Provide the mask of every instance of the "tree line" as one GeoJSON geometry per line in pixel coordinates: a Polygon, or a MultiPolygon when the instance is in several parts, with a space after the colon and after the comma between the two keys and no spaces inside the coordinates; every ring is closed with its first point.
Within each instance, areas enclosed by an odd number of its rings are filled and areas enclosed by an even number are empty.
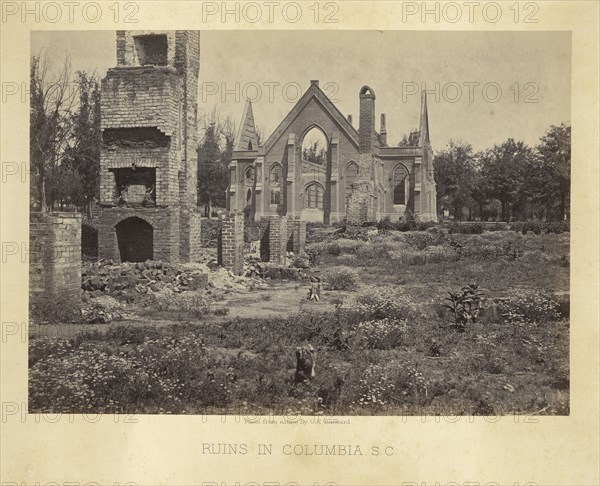
{"type": "MultiPolygon", "coordinates": [[[[434,159],[437,190],[438,214],[458,220],[522,220],[535,219],[562,220],[570,216],[570,126],[562,124],[550,127],[535,147],[529,147],[524,142],[510,139],[489,149],[476,153],[470,144],[460,141],[450,141],[446,148],[436,153],[434,159]]],[[[73,73],[68,56],[59,68],[52,66],[46,53],[31,58],[30,83],[30,124],[31,206],[33,210],[84,210],[90,217],[94,201],[99,197],[99,174],[101,138],[99,81],[96,75],[80,71],[73,73]]],[[[225,207],[236,126],[230,117],[223,118],[214,108],[199,119],[200,140],[197,150],[198,178],[198,205],[205,205],[209,216],[213,206],[225,207]]],[[[419,133],[414,130],[399,142],[400,147],[418,145],[419,133]]]]}
{"type": "Polygon", "coordinates": [[[571,127],[563,123],[549,127],[536,146],[531,147],[523,142],[511,138],[486,150],[475,152],[470,144],[460,141],[450,141],[446,148],[436,153],[434,158],[437,193],[437,211],[440,216],[448,216],[456,220],[500,220],[508,222],[512,220],[564,220],[570,217],[571,127]]]}

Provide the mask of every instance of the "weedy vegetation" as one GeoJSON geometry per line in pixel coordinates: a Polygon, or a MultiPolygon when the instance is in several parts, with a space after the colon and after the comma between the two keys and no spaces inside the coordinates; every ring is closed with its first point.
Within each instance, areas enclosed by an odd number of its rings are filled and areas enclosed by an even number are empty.
{"type": "MultiPolygon", "coordinates": [[[[29,353],[29,408],[30,412],[109,413],[203,413],[355,415],[432,415],[569,414],[569,234],[562,225],[498,227],[424,225],[407,229],[384,221],[376,232],[345,235],[343,228],[311,227],[306,254],[291,262],[319,275],[324,285],[320,303],[307,302],[305,291],[271,285],[268,292],[249,291],[264,307],[281,312],[270,317],[239,317],[244,304],[235,305],[235,290],[218,295],[201,290],[178,293],[162,292],[138,307],[126,304],[124,310],[140,316],[134,325],[126,319],[82,330],[66,338],[31,335],[29,353]],[[303,383],[294,383],[295,348],[310,343],[317,352],[316,377],[303,383]],[[300,311],[292,315],[279,303],[284,296],[300,302],[300,311]]],[[[75,322],[73,309],[48,308],[37,311],[56,320],[75,322]]]]}

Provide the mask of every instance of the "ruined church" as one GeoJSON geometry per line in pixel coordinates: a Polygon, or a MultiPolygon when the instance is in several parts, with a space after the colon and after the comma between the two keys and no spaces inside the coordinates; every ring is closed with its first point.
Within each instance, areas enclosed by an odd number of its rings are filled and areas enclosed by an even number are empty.
{"type": "MultiPolygon", "coordinates": [[[[98,257],[120,261],[160,260],[170,262],[192,262],[198,260],[200,253],[201,214],[197,205],[197,137],[200,31],[121,31],[116,34],[117,66],[108,70],[101,86],[101,107],[100,196],[97,207],[98,257]]],[[[312,81],[310,87],[267,140],[259,145],[251,103],[246,104],[230,165],[227,203],[229,212],[244,212],[249,219],[281,215],[292,220],[331,222],[345,220],[356,225],[388,217],[395,221],[412,213],[421,220],[436,220],[436,199],[426,97],[422,97],[419,144],[413,147],[390,147],[386,140],[385,114],[381,114],[380,131],[375,130],[375,92],[366,85],[360,91],[360,114],[358,131],[320,89],[318,81],[312,81]]]]}
{"type": "Polygon", "coordinates": [[[235,141],[232,161],[229,169],[228,210],[244,211],[250,219],[278,215],[316,222],[330,223],[343,220],[353,224],[376,221],[388,217],[395,222],[411,214],[423,221],[436,221],[436,194],[432,149],[430,144],[426,93],[422,95],[418,145],[407,147],[392,146],[387,144],[386,115],[381,113],[379,132],[376,131],[375,91],[366,85],[360,91],[360,109],[358,131],[353,125],[351,116],[345,117],[320,88],[318,81],[312,81],[309,88],[275,130],[263,143],[259,144],[251,103],[247,101],[235,141]]]}

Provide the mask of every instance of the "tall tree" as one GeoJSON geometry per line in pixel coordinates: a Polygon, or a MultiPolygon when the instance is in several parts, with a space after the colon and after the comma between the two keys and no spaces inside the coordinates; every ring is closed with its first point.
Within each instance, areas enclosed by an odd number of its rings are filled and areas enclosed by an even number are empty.
{"type": "Polygon", "coordinates": [[[235,127],[235,122],[229,117],[222,117],[216,107],[211,111],[206,113],[200,118],[200,128],[201,132],[200,141],[197,152],[198,158],[198,204],[206,204],[208,209],[208,216],[211,217],[213,204],[224,208],[226,204],[226,191],[229,184],[228,174],[233,150],[235,127]]]}
{"type": "Polygon", "coordinates": [[[63,171],[61,164],[64,158],[70,141],[73,117],[73,111],[78,99],[76,86],[71,83],[71,66],[69,56],[66,57],[62,66],[55,74],[51,76],[52,67],[47,55],[44,50],[39,56],[33,56],[31,60],[30,73],[30,160],[33,174],[32,181],[31,202],[34,207],[43,212],[47,211],[48,207],[52,208],[56,199],[60,175],[63,171]]]}
{"type": "Polygon", "coordinates": [[[570,206],[569,202],[570,196],[571,172],[571,127],[563,123],[558,126],[552,125],[542,137],[536,148],[540,158],[540,171],[547,175],[541,183],[541,190],[543,202],[547,206],[557,206],[556,216],[561,220],[566,219],[569,215],[570,206]]]}
{"type": "Polygon", "coordinates": [[[218,139],[214,124],[210,124],[206,129],[201,143],[198,149],[198,191],[199,203],[206,203],[208,206],[208,216],[211,217],[213,203],[219,203],[221,194],[226,188],[227,172],[224,166],[218,139]]]}
{"type": "Polygon", "coordinates": [[[87,214],[90,218],[94,199],[98,196],[99,188],[99,175],[101,132],[100,127],[100,94],[99,85],[96,78],[84,72],[77,72],[77,80],[79,95],[79,105],[75,115],[73,125],[72,144],[67,153],[66,163],[73,174],[73,178],[77,183],[71,185],[70,198],[74,203],[85,207],[87,214]]]}
{"type": "Polygon", "coordinates": [[[524,195],[528,187],[528,175],[534,156],[532,149],[523,142],[510,139],[481,153],[480,157],[482,176],[485,190],[489,197],[496,199],[501,203],[503,221],[509,222],[511,218],[513,205],[524,195]]]}
{"type": "Polygon", "coordinates": [[[437,191],[438,212],[443,212],[444,208],[449,208],[455,220],[462,220],[463,209],[470,206],[473,202],[473,191],[475,186],[476,168],[472,145],[463,142],[451,140],[446,148],[435,155],[434,160],[434,173],[437,191]]]}

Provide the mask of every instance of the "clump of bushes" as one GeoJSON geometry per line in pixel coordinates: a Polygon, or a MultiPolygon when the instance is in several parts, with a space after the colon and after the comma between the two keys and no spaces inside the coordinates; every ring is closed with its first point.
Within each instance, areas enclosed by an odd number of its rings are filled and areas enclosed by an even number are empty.
{"type": "Polygon", "coordinates": [[[377,229],[380,231],[388,231],[393,230],[397,228],[397,224],[392,223],[389,216],[386,216],[386,217],[382,219],[377,222],[377,229]]]}
{"type": "Polygon", "coordinates": [[[344,266],[340,266],[326,270],[323,274],[323,278],[329,285],[332,290],[354,290],[359,280],[359,277],[357,271],[350,267],[344,266]]]}
{"type": "Polygon", "coordinates": [[[510,224],[510,229],[517,232],[524,234],[531,232],[535,234],[550,233],[558,234],[571,231],[569,221],[526,221],[524,222],[514,222],[510,224]]]}
{"type": "Polygon", "coordinates": [[[372,286],[365,286],[358,297],[345,308],[343,308],[345,318],[350,322],[360,322],[390,318],[402,320],[407,320],[413,317],[416,311],[416,306],[399,288],[372,286]]]}
{"type": "Polygon", "coordinates": [[[546,292],[536,290],[522,289],[512,289],[507,298],[499,302],[499,308],[505,320],[509,322],[525,322],[538,324],[549,321],[554,321],[559,320],[561,316],[559,312],[560,305],[551,295],[546,292]]]}
{"type": "Polygon", "coordinates": [[[402,320],[395,318],[386,318],[361,322],[355,327],[354,346],[370,349],[386,350],[390,350],[399,346],[404,340],[408,327],[406,320],[402,320]]]}
{"type": "Polygon", "coordinates": [[[484,224],[480,222],[468,223],[459,223],[455,222],[448,225],[448,230],[450,234],[456,233],[465,234],[482,234],[484,230],[484,224]]]}

